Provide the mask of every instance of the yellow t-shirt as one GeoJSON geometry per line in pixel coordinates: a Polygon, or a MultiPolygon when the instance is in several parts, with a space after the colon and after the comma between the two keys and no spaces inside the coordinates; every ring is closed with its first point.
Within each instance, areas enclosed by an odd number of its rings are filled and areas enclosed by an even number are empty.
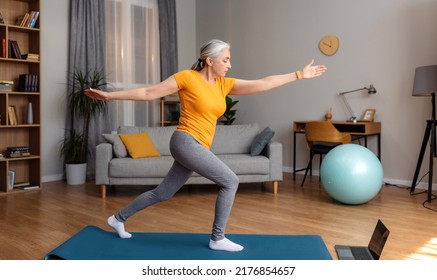
{"type": "Polygon", "coordinates": [[[223,115],[226,109],[226,103],[225,99],[233,87],[235,82],[235,78],[230,78],[220,77],[216,78],[215,84],[210,84],[205,81],[196,70],[184,70],[174,74],[179,88],[179,94],[181,109],[179,124],[176,130],[185,132],[190,134],[200,143],[210,150],[216,128],[218,118],[223,115]]]}

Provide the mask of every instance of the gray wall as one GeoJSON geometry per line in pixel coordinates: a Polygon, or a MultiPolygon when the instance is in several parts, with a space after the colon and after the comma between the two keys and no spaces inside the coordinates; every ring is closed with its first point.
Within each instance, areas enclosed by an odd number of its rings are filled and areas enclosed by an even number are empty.
{"type": "MultiPolygon", "coordinates": [[[[294,120],[321,119],[326,111],[333,107],[334,120],[346,120],[348,114],[337,93],[374,84],[379,93],[370,97],[363,92],[347,96],[355,113],[359,115],[367,108],[376,108],[376,121],[382,121],[382,159],[386,181],[408,184],[412,178],[425,127],[425,120],[429,118],[431,109],[429,98],[412,97],[411,92],[415,67],[437,63],[437,38],[434,28],[437,23],[437,2],[433,0],[373,0],[361,1],[339,0],[309,0],[305,1],[291,0],[199,0],[178,0],[177,4],[179,56],[179,69],[189,68],[197,57],[199,45],[212,38],[219,38],[231,42],[233,70],[228,75],[244,79],[258,78],[270,74],[291,72],[301,68],[313,57],[317,63],[327,64],[328,71],[323,77],[313,80],[300,81],[263,94],[239,98],[237,123],[257,122],[264,126],[270,125],[276,132],[275,139],[284,145],[284,169],[289,172],[292,167],[292,124],[294,120]],[[323,56],[318,49],[318,42],[325,34],[337,34],[340,39],[340,51],[333,57],[323,56]]],[[[42,0],[43,26],[43,70],[42,85],[44,90],[43,101],[43,181],[59,179],[62,172],[57,145],[63,135],[65,103],[64,99],[68,44],[68,0],[42,0]]],[[[299,167],[305,165],[307,160],[304,139],[300,138],[297,143],[301,150],[298,160],[299,167]]],[[[371,140],[368,147],[375,150],[375,141],[371,140]]]]}
{"type": "Polygon", "coordinates": [[[184,69],[190,68],[195,61],[197,55],[196,32],[196,0],[179,0],[176,1],[177,15],[178,49],[178,65],[181,70],[184,69]]]}
{"type": "Polygon", "coordinates": [[[41,23],[42,51],[41,55],[42,65],[42,71],[41,84],[43,92],[42,95],[42,170],[43,182],[61,180],[63,167],[59,154],[59,145],[64,133],[66,109],[66,83],[68,59],[69,15],[69,0],[41,0],[41,23]]]}
{"type": "MultiPolygon", "coordinates": [[[[199,0],[197,4],[197,45],[213,37],[218,37],[231,43],[233,68],[228,76],[249,79],[277,73],[287,73],[301,68],[313,57],[317,63],[325,64],[329,70],[324,76],[315,80],[305,80],[259,95],[241,97],[237,107],[237,123],[257,122],[264,126],[270,125],[276,132],[275,139],[284,144],[284,160],[285,170],[290,171],[292,167],[292,122],[298,120],[321,119],[327,110],[333,107],[333,120],[347,120],[348,113],[337,93],[375,84],[378,91],[376,95],[368,96],[365,92],[348,95],[348,100],[358,117],[367,108],[376,108],[376,121],[382,121],[382,160],[385,178],[390,182],[408,184],[412,179],[426,123],[431,111],[430,98],[411,97],[415,67],[437,63],[437,38],[435,30],[437,23],[437,0],[373,0],[361,1],[339,0],[309,0],[305,1],[291,0],[220,0],[199,0]],[[318,52],[319,39],[328,34],[336,34],[340,39],[340,48],[336,56],[328,57],[318,52]]],[[[300,150],[298,165],[303,167],[308,159],[303,136],[297,143],[300,150]]],[[[375,144],[372,140],[368,146],[375,150],[375,144]]],[[[426,171],[428,165],[426,161],[422,170],[426,171]]]]}

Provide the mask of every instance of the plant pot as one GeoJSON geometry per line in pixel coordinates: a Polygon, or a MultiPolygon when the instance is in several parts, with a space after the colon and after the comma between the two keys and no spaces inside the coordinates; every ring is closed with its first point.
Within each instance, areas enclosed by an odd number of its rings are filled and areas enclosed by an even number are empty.
{"type": "Polygon", "coordinates": [[[66,174],[67,184],[70,185],[77,185],[84,184],[86,181],[86,175],[87,163],[83,163],[79,164],[66,164],[66,174]]]}

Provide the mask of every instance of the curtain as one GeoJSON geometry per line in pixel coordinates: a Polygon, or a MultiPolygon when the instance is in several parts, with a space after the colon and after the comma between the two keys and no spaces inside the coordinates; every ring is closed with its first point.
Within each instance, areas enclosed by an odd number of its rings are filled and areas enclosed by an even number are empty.
{"type": "MultiPolygon", "coordinates": [[[[73,75],[75,71],[80,70],[84,73],[91,71],[98,70],[104,71],[105,65],[105,47],[104,0],[71,0],[70,15],[70,33],[69,52],[68,81],[73,81],[73,75]]],[[[89,149],[89,153],[87,157],[87,179],[93,179],[95,171],[95,146],[102,141],[101,133],[109,128],[110,120],[105,116],[101,114],[97,117],[91,119],[88,144],[89,149]]],[[[82,129],[82,123],[72,122],[71,112],[67,112],[66,123],[66,134],[72,125],[81,132],[82,129]]],[[[68,92],[72,91],[70,82],[68,84],[68,92]]]]}
{"type": "Polygon", "coordinates": [[[175,0],[158,0],[159,12],[160,43],[161,59],[161,80],[164,80],[173,74],[178,70],[177,41],[176,7],[175,0]]]}
{"type": "MultiPolygon", "coordinates": [[[[70,39],[68,80],[72,81],[72,76],[77,69],[86,72],[96,69],[103,70],[105,74],[105,82],[109,83],[107,90],[115,90],[142,87],[157,83],[177,71],[177,58],[176,13],[175,0],[71,0],[70,39]]],[[[102,114],[95,118],[91,119],[88,145],[90,153],[87,158],[87,179],[93,179],[95,172],[95,146],[103,140],[101,134],[114,131],[121,125],[157,126],[160,118],[160,111],[159,100],[150,102],[114,101],[107,102],[108,114],[102,114]]],[[[66,134],[72,125],[72,118],[67,111],[66,124],[66,134]]],[[[80,124],[74,124],[76,129],[81,129],[80,124]]]]}

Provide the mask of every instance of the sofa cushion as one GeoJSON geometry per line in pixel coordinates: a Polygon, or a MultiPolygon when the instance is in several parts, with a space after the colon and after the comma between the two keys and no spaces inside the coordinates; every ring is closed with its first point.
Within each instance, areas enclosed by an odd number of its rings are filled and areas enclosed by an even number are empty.
{"type": "Polygon", "coordinates": [[[113,152],[116,157],[119,158],[127,157],[128,155],[128,153],[124,144],[121,140],[118,134],[102,134],[103,138],[107,141],[112,144],[113,148],[113,152]]]}
{"type": "Polygon", "coordinates": [[[126,158],[115,158],[110,161],[109,166],[109,177],[132,178],[161,178],[165,177],[169,170],[174,160],[171,156],[159,156],[161,157],[145,158],[133,159],[128,157],[126,158]]]}
{"type": "Polygon", "coordinates": [[[218,125],[216,131],[211,148],[212,152],[217,155],[224,154],[249,154],[251,145],[254,139],[259,133],[259,125],[255,123],[256,124],[232,125],[218,125]]]}
{"type": "Polygon", "coordinates": [[[160,156],[159,152],[156,149],[153,143],[146,132],[141,132],[143,133],[125,134],[118,135],[125,145],[128,152],[131,157],[135,159],[139,158],[150,157],[156,157],[160,156]]]}
{"type": "Polygon", "coordinates": [[[125,126],[121,126],[118,130],[118,134],[123,134],[140,133],[146,131],[150,138],[154,144],[157,151],[159,152],[161,156],[171,155],[170,152],[169,145],[171,137],[177,126],[157,127],[139,127],[125,126]]]}
{"type": "Polygon", "coordinates": [[[275,133],[274,132],[270,127],[267,127],[257,135],[252,143],[250,152],[251,156],[255,156],[260,155],[263,150],[273,137],[275,133]]]}
{"type": "MultiPolygon", "coordinates": [[[[253,124],[233,125],[218,125],[215,134],[211,148],[211,151],[216,154],[249,154],[251,145],[254,139],[259,134],[259,125],[256,123],[253,124]]],[[[169,147],[170,139],[177,126],[157,127],[143,127],[121,126],[118,130],[118,134],[135,133],[146,131],[153,142],[157,150],[162,155],[171,155],[169,147]]]]}
{"type": "Polygon", "coordinates": [[[218,156],[221,160],[237,174],[244,174],[248,175],[257,174],[270,174],[270,161],[268,157],[262,156],[257,156],[253,157],[248,154],[223,154],[218,156]]]}
{"type": "MultiPolygon", "coordinates": [[[[134,159],[130,158],[116,158],[110,161],[109,174],[110,177],[130,178],[161,178],[165,177],[174,161],[171,156],[163,156],[159,157],[134,159]]],[[[227,154],[217,156],[237,174],[253,175],[254,174],[269,174],[270,170],[269,159],[264,156],[257,156],[253,157],[248,154],[243,155],[233,154],[227,154]]],[[[193,177],[199,177],[198,173],[194,173],[193,177]]]]}

